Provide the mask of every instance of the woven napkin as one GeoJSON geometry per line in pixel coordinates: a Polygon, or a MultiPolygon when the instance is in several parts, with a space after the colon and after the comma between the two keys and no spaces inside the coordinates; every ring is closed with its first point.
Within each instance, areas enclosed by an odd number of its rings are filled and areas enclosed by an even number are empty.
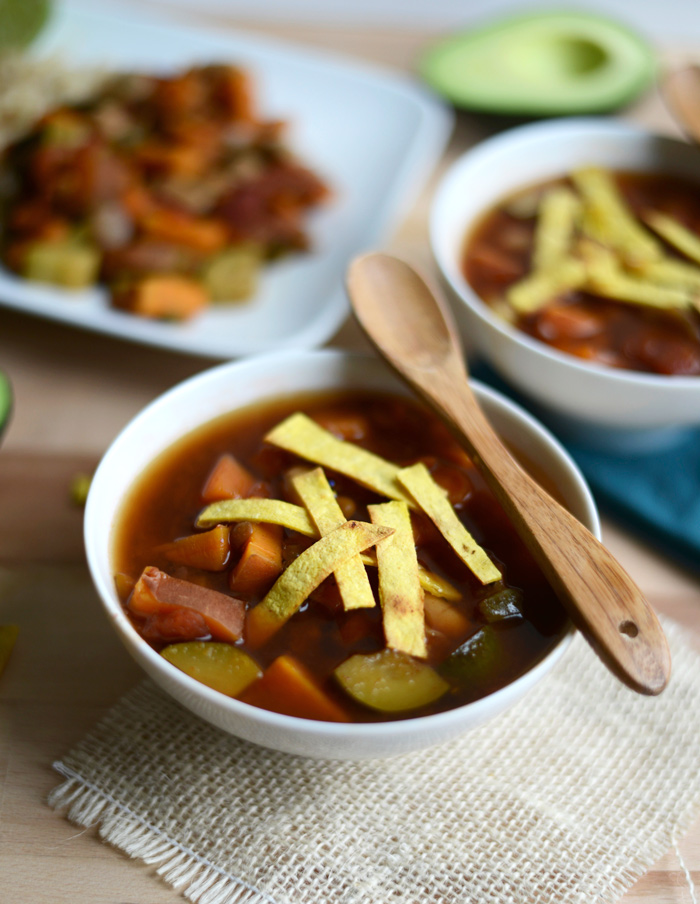
{"type": "Polygon", "coordinates": [[[531,904],[613,902],[691,826],[700,806],[700,657],[689,648],[678,625],[665,623],[675,665],[671,684],[659,698],[641,698],[614,681],[579,637],[557,667],[526,699],[488,724],[449,744],[393,759],[358,762],[317,761],[273,752],[232,738],[191,715],[146,681],[125,697],[89,735],[55,767],[65,778],[50,798],[52,806],[66,808],[69,819],[82,826],[99,825],[102,837],[127,853],[157,867],[163,878],[198,904],[436,904],[531,904]]]}

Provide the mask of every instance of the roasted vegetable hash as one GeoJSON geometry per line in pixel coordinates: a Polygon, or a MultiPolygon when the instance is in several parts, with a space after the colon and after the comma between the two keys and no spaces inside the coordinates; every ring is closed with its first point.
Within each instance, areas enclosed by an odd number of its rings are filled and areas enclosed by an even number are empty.
{"type": "Polygon", "coordinates": [[[309,245],[303,216],[329,194],[321,179],[298,162],[283,142],[285,122],[260,120],[254,104],[250,75],[235,66],[210,64],[168,77],[131,74],[110,78],[90,101],[52,109],[23,137],[7,147],[3,155],[2,257],[7,267],[24,277],[75,290],[104,282],[115,307],[147,317],[181,319],[192,316],[212,302],[242,300],[254,294],[261,264],[283,253],[306,250],[309,245]]]}

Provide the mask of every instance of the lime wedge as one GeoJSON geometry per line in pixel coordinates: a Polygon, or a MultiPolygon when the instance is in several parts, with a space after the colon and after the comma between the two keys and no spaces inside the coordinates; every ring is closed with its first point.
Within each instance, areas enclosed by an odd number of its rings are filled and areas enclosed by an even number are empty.
{"type": "Polygon", "coordinates": [[[11,49],[21,49],[27,47],[38,35],[48,20],[51,10],[51,0],[0,0],[0,51],[11,49]]]}

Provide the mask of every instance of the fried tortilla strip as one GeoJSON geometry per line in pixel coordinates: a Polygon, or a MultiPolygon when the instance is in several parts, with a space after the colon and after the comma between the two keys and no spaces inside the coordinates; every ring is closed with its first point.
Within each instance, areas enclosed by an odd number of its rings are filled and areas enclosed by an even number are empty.
{"type": "Polygon", "coordinates": [[[358,521],[348,521],[302,552],[285,570],[262,601],[248,613],[246,628],[246,639],[251,646],[256,647],[264,643],[296,612],[311,593],[344,562],[368,548],[375,545],[393,533],[391,528],[381,527],[358,521]]]}
{"type": "Polygon", "coordinates": [[[688,290],[696,294],[700,289],[700,268],[690,263],[670,258],[666,258],[662,260],[653,262],[642,268],[639,272],[643,278],[657,284],[688,290]]]}
{"type": "Polygon", "coordinates": [[[303,413],[297,412],[284,420],[264,437],[267,442],[293,453],[307,460],[347,476],[364,486],[389,498],[406,502],[409,506],[415,508],[415,503],[403,490],[396,480],[396,475],[399,469],[396,465],[352,443],[338,439],[303,413]]]}
{"type": "Polygon", "coordinates": [[[503,579],[500,571],[459,520],[454,509],[435,482],[424,464],[419,463],[399,471],[397,479],[414,498],[422,510],[428,515],[459,557],[470,569],[482,584],[486,584],[503,579]]]}
{"type": "MultiPolygon", "coordinates": [[[[421,586],[425,592],[444,599],[455,601],[462,599],[462,594],[451,584],[447,580],[435,573],[425,568],[419,562],[419,578],[421,586]]],[[[378,565],[376,555],[371,551],[368,553],[362,553],[360,557],[363,564],[375,567],[378,565]]]]}
{"type": "Polygon", "coordinates": [[[613,252],[593,242],[584,240],[580,244],[580,250],[585,262],[587,277],[585,285],[586,291],[604,298],[662,309],[686,308],[691,304],[692,296],[687,290],[665,285],[661,285],[630,275],[623,270],[613,252]]]}
{"type": "Polygon", "coordinates": [[[370,506],[368,508],[372,523],[395,529],[393,535],[377,547],[379,591],[384,632],[388,648],[421,658],[427,658],[424,615],[424,594],[419,582],[418,565],[409,511],[406,503],[395,501],[370,506]]]}
{"type": "Polygon", "coordinates": [[[506,291],[506,300],[520,314],[532,313],[546,306],[564,292],[578,288],[583,284],[586,274],[585,265],[574,257],[564,257],[555,262],[546,269],[535,270],[513,285],[506,291]]]}
{"type": "MultiPolygon", "coordinates": [[[[322,468],[318,467],[312,470],[292,477],[293,487],[306,508],[320,535],[324,536],[344,524],[346,520],[322,468]]],[[[363,564],[358,554],[341,565],[335,570],[335,577],[345,610],[375,607],[375,599],[363,564]]]]}
{"type": "Polygon", "coordinates": [[[535,271],[545,271],[554,266],[560,261],[570,255],[575,232],[582,208],[581,201],[574,192],[564,186],[558,186],[546,192],[540,202],[534,238],[534,245],[532,262],[535,271]]]}
{"type": "Polygon", "coordinates": [[[584,202],[584,209],[582,221],[583,231],[591,238],[618,251],[628,263],[634,265],[662,258],[662,247],[655,237],[640,223],[626,204],[609,172],[597,167],[587,167],[572,172],[571,177],[584,202]]]}
{"type": "MultiPolygon", "coordinates": [[[[200,528],[209,528],[222,523],[249,521],[260,523],[277,524],[310,537],[319,538],[319,531],[306,510],[302,507],[284,501],[258,498],[221,500],[206,507],[199,516],[195,525],[200,528]]],[[[446,599],[456,600],[461,598],[459,591],[443,578],[421,566],[419,571],[422,587],[428,592],[446,599]]],[[[361,555],[361,561],[366,565],[377,566],[376,556],[372,553],[361,555]]]]}
{"type": "Polygon", "coordinates": [[[246,521],[280,525],[310,537],[318,537],[318,531],[304,508],[281,500],[262,498],[249,498],[245,499],[228,499],[213,503],[203,509],[196,521],[196,528],[209,528],[221,523],[246,521]]]}
{"type": "Polygon", "coordinates": [[[657,211],[650,211],[643,216],[644,221],[669,244],[682,254],[695,262],[700,264],[700,238],[693,232],[671,217],[657,211]]]}

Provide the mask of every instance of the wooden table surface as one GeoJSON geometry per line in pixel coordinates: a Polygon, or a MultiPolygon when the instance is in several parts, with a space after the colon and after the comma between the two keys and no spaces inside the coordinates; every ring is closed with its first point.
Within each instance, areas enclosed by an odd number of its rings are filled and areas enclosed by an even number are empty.
{"type": "MultiPolygon", "coordinates": [[[[151,350],[0,309],[0,366],[10,374],[17,400],[14,417],[0,454],[0,622],[20,624],[19,641],[0,683],[0,900],[17,904],[62,904],[66,902],[162,904],[183,899],[144,867],[98,841],[93,831],[78,831],[45,804],[46,796],[59,780],[51,767],[141,675],[103,617],[84,565],[81,531],[82,510],[70,504],[68,486],[76,472],[90,471],[115,434],[145,404],[168,387],[210,365],[212,361],[151,350]]],[[[700,649],[700,583],[604,518],[604,540],[659,610],[683,624],[700,649]]],[[[409,72],[426,36],[412,33],[303,27],[256,29],[246,22],[246,28],[328,48],[409,72]]],[[[669,851],[625,896],[627,904],[662,904],[691,901],[690,891],[675,853],[669,851]]],[[[425,217],[433,183],[428,186],[398,232],[387,239],[385,247],[430,267],[425,217]]],[[[461,114],[440,170],[451,158],[504,124],[461,114]]],[[[657,95],[651,94],[624,115],[668,133],[677,132],[657,95]]],[[[700,887],[700,822],[679,845],[686,865],[700,887]]],[[[351,323],[334,338],[332,345],[351,349],[365,346],[351,323]]],[[[663,52],[672,60],[682,55],[676,50],[663,52]]],[[[236,23],[218,20],[222,28],[236,23]]]]}

